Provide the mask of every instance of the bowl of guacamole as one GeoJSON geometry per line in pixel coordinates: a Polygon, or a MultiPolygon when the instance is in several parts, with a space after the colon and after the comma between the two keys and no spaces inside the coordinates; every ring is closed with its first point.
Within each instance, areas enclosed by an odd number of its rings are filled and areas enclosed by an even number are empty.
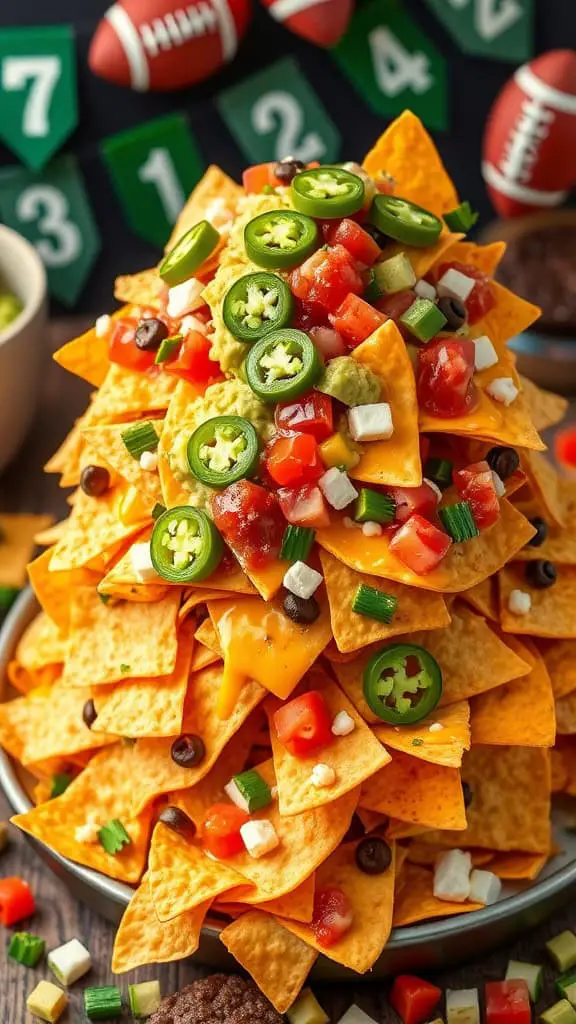
{"type": "Polygon", "coordinates": [[[22,301],[16,293],[3,286],[0,281],[0,335],[14,322],[24,309],[24,305],[22,301]]]}

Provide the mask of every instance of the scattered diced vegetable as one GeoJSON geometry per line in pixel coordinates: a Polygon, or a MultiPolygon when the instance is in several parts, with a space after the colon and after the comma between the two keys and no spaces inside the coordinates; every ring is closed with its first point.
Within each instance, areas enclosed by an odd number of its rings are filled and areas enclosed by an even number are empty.
{"type": "Polygon", "coordinates": [[[316,999],[313,993],[309,988],[305,988],[301,992],[298,998],[286,1012],[286,1016],[290,1024],[328,1024],[329,1018],[316,999]]]}
{"type": "Polygon", "coordinates": [[[161,1001],[161,995],[160,984],[158,980],[153,980],[129,985],[129,999],[130,1009],[133,1016],[138,1019],[148,1017],[158,1009],[161,1001]]]}
{"type": "Polygon", "coordinates": [[[266,782],[256,770],[250,769],[235,776],[225,785],[225,791],[232,801],[245,812],[250,814],[262,809],[270,804],[271,800],[270,788],[266,782]]]}
{"type": "Polygon", "coordinates": [[[122,1016],[123,1009],[120,989],[116,985],[87,988],[84,992],[84,1010],[89,1020],[94,1021],[117,1019],[122,1016]]]}
{"type": "Polygon", "coordinates": [[[24,932],[19,932],[12,935],[8,947],[8,956],[17,962],[28,967],[35,967],[43,955],[45,950],[45,940],[37,936],[24,932]]]}
{"type": "Polygon", "coordinates": [[[566,930],[547,942],[546,946],[551,958],[560,971],[566,971],[576,965],[576,936],[571,930],[566,930]]]}
{"type": "Polygon", "coordinates": [[[353,612],[390,624],[398,605],[398,599],[375,588],[361,584],[356,591],[352,607],[353,612]]]}
{"type": "Polygon", "coordinates": [[[159,438],[152,421],[144,421],[135,423],[121,433],[121,436],[125,446],[129,453],[135,460],[139,460],[143,452],[148,451],[155,451],[158,446],[159,438]]]}
{"type": "Polygon", "coordinates": [[[550,1007],[540,1015],[540,1020],[546,1024],[576,1024],[576,1011],[567,999],[561,999],[550,1007]]]}
{"type": "Polygon", "coordinates": [[[280,558],[291,562],[301,561],[305,562],[314,543],[316,531],[307,527],[288,525],[284,534],[280,554],[280,558]]]}
{"type": "Polygon", "coordinates": [[[71,985],[82,977],[90,970],[92,965],[90,953],[86,948],[76,937],[48,953],[48,965],[59,981],[67,987],[71,985]]]}
{"type": "Polygon", "coordinates": [[[517,979],[494,982],[487,982],[485,987],[486,1009],[486,1024],[531,1024],[531,1011],[529,991],[526,981],[517,979]]]}
{"type": "Polygon", "coordinates": [[[392,496],[366,488],[360,488],[354,509],[354,521],[359,522],[375,522],[387,525],[393,521],[396,509],[396,504],[392,496]]]}
{"type": "Polygon", "coordinates": [[[473,988],[471,989],[453,990],[447,990],[446,995],[446,1016],[447,1024],[480,1024],[480,1016],[478,994],[477,989],[473,988]]]}
{"type": "Polygon", "coordinates": [[[28,997],[26,1003],[28,1011],[35,1016],[52,1024],[58,1021],[67,1005],[67,996],[62,990],[52,983],[42,980],[38,984],[28,997]]]}
{"type": "Polygon", "coordinates": [[[576,1006],[576,970],[572,970],[565,973],[556,979],[556,989],[561,998],[567,999],[572,1005],[576,1006]]]}
{"type": "Polygon", "coordinates": [[[415,976],[409,975],[398,975],[394,981],[390,995],[390,1003],[405,1024],[422,1024],[430,1015],[439,1003],[442,993],[441,989],[415,976]]]}
{"type": "MultiPolygon", "coordinates": [[[[542,988],[542,977],[543,971],[542,966],[524,962],[520,962],[511,960],[508,965],[506,973],[506,980],[524,980],[528,987],[531,1001],[534,1003],[540,999],[542,988]]],[[[576,975],[574,979],[576,982],[576,975]]]]}
{"type": "Polygon", "coordinates": [[[34,897],[27,883],[18,877],[9,877],[0,879],[0,920],[5,927],[10,926],[32,915],[35,910],[35,902],[34,897]]]}

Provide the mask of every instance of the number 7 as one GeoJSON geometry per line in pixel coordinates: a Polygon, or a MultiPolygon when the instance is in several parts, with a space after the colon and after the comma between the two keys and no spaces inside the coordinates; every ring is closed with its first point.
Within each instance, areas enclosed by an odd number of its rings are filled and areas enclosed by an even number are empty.
{"type": "Polygon", "coordinates": [[[8,91],[16,91],[24,89],[29,79],[32,82],[29,93],[25,101],[22,126],[23,134],[30,138],[46,137],[50,129],[48,113],[53,93],[60,76],[62,68],[59,56],[48,56],[15,57],[5,57],[2,63],[2,88],[8,91]]]}

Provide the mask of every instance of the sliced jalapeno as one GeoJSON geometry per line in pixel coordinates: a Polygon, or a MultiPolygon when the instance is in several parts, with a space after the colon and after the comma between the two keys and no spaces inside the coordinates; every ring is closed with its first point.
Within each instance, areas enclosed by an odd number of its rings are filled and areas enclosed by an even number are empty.
{"type": "Polygon", "coordinates": [[[346,217],[358,211],[363,206],[365,194],[365,184],[359,176],[343,168],[327,166],[303,171],[296,175],[291,184],[291,200],[296,209],[311,217],[325,219],[346,217]]]}
{"type": "Polygon", "coordinates": [[[244,243],[247,254],[252,261],[259,266],[269,269],[279,268],[288,269],[302,263],[319,245],[319,234],[317,226],[312,219],[292,210],[277,210],[261,214],[247,224],[244,231],[244,243]]]}
{"type": "Polygon", "coordinates": [[[425,247],[435,245],[442,231],[442,223],[440,219],[428,211],[404,199],[391,195],[378,193],[375,197],[370,208],[368,220],[386,235],[398,241],[414,247],[425,247]]]}
{"type": "Polygon", "coordinates": [[[284,329],[267,335],[252,346],[245,362],[247,382],[254,393],[264,402],[282,402],[290,400],[309,390],[319,380],[324,366],[313,343],[304,332],[294,329],[284,329]]]}
{"type": "Polygon", "coordinates": [[[170,582],[183,584],[197,582],[207,577],[217,568],[224,551],[223,541],[215,525],[204,511],[190,506],[176,506],[163,513],[156,521],[150,543],[150,554],[152,563],[158,575],[170,582]]]}
{"type": "Polygon", "coordinates": [[[243,276],[235,282],[224,297],[222,312],[225,325],[233,336],[238,340],[251,343],[273,330],[280,329],[288,324],[293,314],[294,304],[292,294],[288,286],[279,276],[264,271],[243,276]]]}
{"type": "Polygon", "coordinates": [[[164,282],[170,286],[174,286],[189,278],[202,263],[208,258],[218,245],[220,238],[220,234],[209,221],[205,220],[196,224],[185,233],[168,253],[159,267],[159,273],[164,282]]]}
{"type": "Polygon", "coordinates": [[[419,722],[432,712],[442,695],[442,672],[435,658],[423,647],[411,644],[394,644],[375,653],[366,666],[363,677],[363,689],[365,698],[372,712],[385,722],[394,725],[412,725],[419,722]]]}
{"type": "Polygon", "coordinates": [[[191,471],[196,478],[206,485],[217,488],[223,488],[236,481],[253,475],[258,466],[259,454],[259,444],[257,432],[251,422],[239,416],[225,415],[212,418],[201,424],[190,437],[187,448],[188,463],[191,471]]]}

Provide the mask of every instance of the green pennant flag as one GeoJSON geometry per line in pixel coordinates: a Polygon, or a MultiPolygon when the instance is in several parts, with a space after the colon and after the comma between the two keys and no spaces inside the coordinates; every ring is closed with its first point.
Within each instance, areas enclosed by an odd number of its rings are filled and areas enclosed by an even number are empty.
{"type": "Polygon", "coordinates": [[[424,0],[460,48],[467,54],[516,63],[529,59],[533,53],[533,40],[534,0],[424,0]]]}

